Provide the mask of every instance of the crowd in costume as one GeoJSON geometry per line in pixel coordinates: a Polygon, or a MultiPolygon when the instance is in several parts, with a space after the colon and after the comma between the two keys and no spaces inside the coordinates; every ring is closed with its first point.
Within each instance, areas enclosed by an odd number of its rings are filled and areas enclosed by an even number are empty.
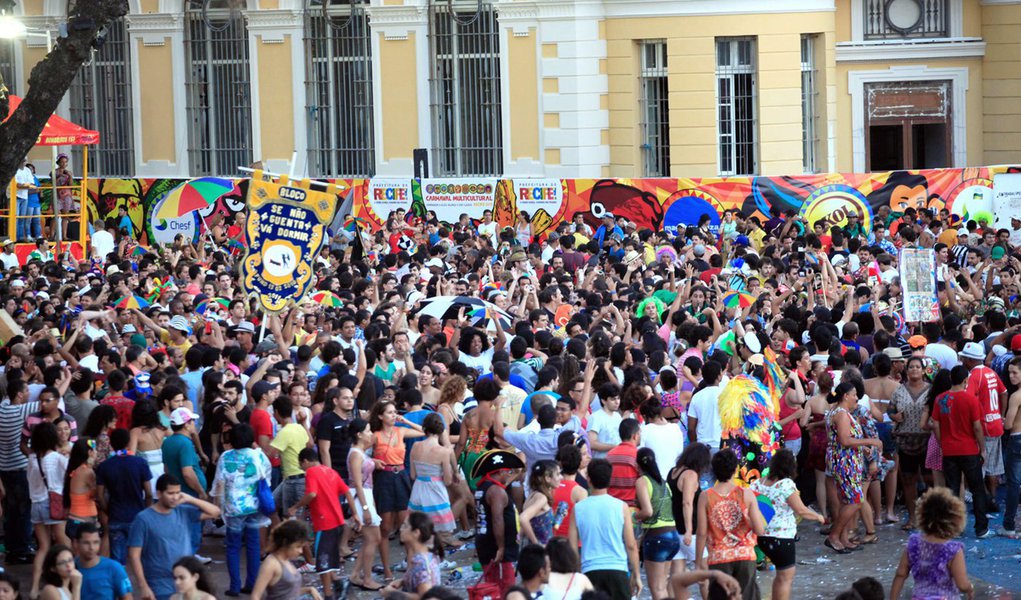
{"type": "Polygon", "coordinates": [[[216,222],[196,244],[182,238],[165,247],[143,247],[116,222],[96,222],[88,257],[80,261],[40,240],[27,262],[5,260],[0,289],[6,320],[20,328],[0,349],[0,470],[7,565],[31,564],[31,579],[0,575],[0,599],[8,588],[35,598],[295,598],[340,599],[356,593],[402,599],[472,597],[593,599],[760,598],[760,569],[772,565],[772,599],[799,597],[798,536],[820,527],[832,560],[910,532],[892,581],[860,580],[840,598],[898,597],[907,586],[915,598],[973,595],[959,537],[1014,537],[1021,478],[1021,314],[1018,291],[1021,262],[1014,232],[954,221],[950,213],[911,208],[877,218],[870,232],[853,219],[841,226],[811,225],[795,214],[727,212],[720,232],[706,225],[667,232],[641,229],[609,212],[582,214],[534,236],[528,215],[502,230],[490,214],[449,223],[396,210],[378,233],[352,226],[335,231],[314,261],[314,292],[278,313],[264,313],[238,280],[244,224],[216,222]],[[940,320],[905,323],[898,261],[905,248],[933,251],[940,320]],[[452,591],[457,556],[473,555],[480,573],[452,591]],[[214,583],[207,570],[213,551],[226,561],[227,580],[214,583]],[[963,534],[970,509],[975,531],[963,534]]]}

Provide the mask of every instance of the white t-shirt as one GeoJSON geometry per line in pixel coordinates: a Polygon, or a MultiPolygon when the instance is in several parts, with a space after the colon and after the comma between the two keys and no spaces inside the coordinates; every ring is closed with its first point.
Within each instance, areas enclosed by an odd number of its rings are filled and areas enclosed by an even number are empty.
{"type": "Polygon", "coordinates": [[[960,362],[957,354],[952,348],[940,343],[935,343],[926,345],[925,352],[925,356],[935,359],[939,364],[941,368],[947,369],[951,369],[960,362]]]}
{"type": "Polygon", "coordinates": [[[9,254],[0,252],[0,263],[2,263],[4,270],[16,269],[20,266],[18,260],[17,255],[13,252],[9,254]]]}
{"type": "Polygon", "coordinates": [[[477,369],[480,374],[488,374],[492,369],[492,362],[495,351],[494,347],[490,346],[490,348],[482,352],[476,357],[464,352],[459,353],[458,357],[458,361],[470,368],[477,369]]]}
{"type": "MultiPolygon", "coordinates": [[[[25,184],[34,185],[35,181],[32,171],[26,166],[17,170],[15,177],[16,184],[23,185],[25,184]]],[[[19,188],[16,192],[16,198],[23,200],[27,200],[29,195],[29,190],[19,188]]]]}
{"type": "Polygon", "coordinates": [[[497,224],[494,220],[489,223],[480,223],[478,227],[478,233],[480,237],[487,237],[490,241],[491,244],[495,244],[497,229],[497,224]]]}
{"type": "Polygon", "coordinates": [[[96,231],[92,236],[92,245],[95,249],[101,259],[105,262],[107,254],[114,251],[115,247],[115,243],[113,235],[107,231],[103,230],[101,231],[96,231]]]}
{"type": "Polygon", "coordinates": [[[677,423],[668,423],[661,424],[648,423],[643,425],[641,429],[642,434],[640,447],[651,448],[655,452],[656,463],[663,478],[675,466],[677,459],[683,451],[685,442],[682,431],[677,423]]]}
{"type": "Polygon", "coordinates": [[[696,440],[700,443],[706,444],[713,449],[719,449],[722,433],[718,410],[718,398],[722,390],[721,386],[710,386],[694,394],[688,408],[688,416],[697,419],[696,440]]]}
{"type": "MultiPolygon", "coordinates": [[[[622,415],[619,411],[611,413],[601,410],[599,410],[592,414],[588,421],[588,432],[597,432],[597,438],[599,442],[607,444],[618,445],[622,442],[619,435],[619,427],[623,419],[622,415]]],[[[597,451],[593,449],[591,454],[595,458],[605,458],[607,451],[597,451]]]]}

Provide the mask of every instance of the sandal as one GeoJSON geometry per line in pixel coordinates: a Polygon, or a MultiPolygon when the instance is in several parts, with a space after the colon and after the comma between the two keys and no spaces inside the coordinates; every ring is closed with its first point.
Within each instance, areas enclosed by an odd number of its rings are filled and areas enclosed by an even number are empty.
{"type": "Polygon", "coordinates": [[[834,546],[828,538],[824,541],[824,545],[826,546],[838,554],[847,554],[851,553],[851,550],[844,548],[838,548],[834,546]]]}
{"type": "Polygon", "coordinates": [[[901,526],[899,530],[906,532],[910,532],[914,530],[915,529],[914,525],[909,522],[901,526]]]}
{"type": "Polygon", "coordinates": [[[878,535],[874,532],[866,532],[866,535],[862,537],[859,541],[860,544],[876,544],[878,541],[878,535]]]}
{"type": "Polygon", "coordinates": [[[351,586],[365,591],[376,592],[386,587],[382,585],[378,585],[378,587],[370,587],[354,581],[349,580],[351,586]]]}

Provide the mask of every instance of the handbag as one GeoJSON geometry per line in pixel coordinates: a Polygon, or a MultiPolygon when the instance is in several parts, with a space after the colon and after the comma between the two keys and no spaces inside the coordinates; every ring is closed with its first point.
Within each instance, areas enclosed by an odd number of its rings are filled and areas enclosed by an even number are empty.
{"type": "Polygon", "coordinates": [[[272,489],[266,479],[259,479],[256,485],[256,493],[259,512],[266,516],[271,516],[277,511],[272,489]]]}
{"type": "Polygon", "coordinates": [[[486,581],[487,576],[494,567],[501,568],[501,564],[494,561],[485,569],[479,581],[473,586],[467,588],[469,600],[498,600],[502,598],[503,594],[502,584],[486,581]]]}
{"type": "Polygon", "coordinates": [[[63,494],[49,490],[47,478],[41,462],[41,457],[37,456],[37,461],[44,485],[47,489],[49,502],[49,515],[51,520],[56,521],[61,521],[66,520],[67,516],[66,510],[63,503],[63,494]]]}

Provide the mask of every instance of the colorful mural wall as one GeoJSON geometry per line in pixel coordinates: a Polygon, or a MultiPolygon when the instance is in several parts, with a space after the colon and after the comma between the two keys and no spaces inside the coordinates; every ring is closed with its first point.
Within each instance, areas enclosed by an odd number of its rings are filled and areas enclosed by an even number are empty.
{"type": "MultiPolygon", "coordinates": [[[[458,179],[348,179],[334,181],[353,195],[353,213],[374,230],[382,227],[391,211],[401,208],[422,216],[433,210],[441,221],[455,222],[462,213],[478,220],[486,209],[494,210],[494,219],[502,225],[512,225],[518,212],[527,211],[535,234],[541,234],[579,212],[594,226],[605,211],[624,217],[642,227],[671,230],[697,223],[701,215],[709,215],[712,228],[719,225],[723,210],[736,209],[766,217],[772,208],[797,211],[812,225],[819,220],[829,225],[845,223],[848,213],[857,213],[867,228],[882,205],[899,212],[908,207],[946,208],[965,219],[985,220],[998,227],[1007,226],[993,212],[993,178],[1000,173],[1021,173],[1021,165],[874,173],[689,179],[508,179],[484,178],[458,179]]],[[[228,217],[244,209],[248,179],[197,178],[193,179],[98,179],[89,181],[88,217],[114,219],[123,205],[142,243],[170,243],[178,233],[193,239],[221,217],[228,217]]]]}

